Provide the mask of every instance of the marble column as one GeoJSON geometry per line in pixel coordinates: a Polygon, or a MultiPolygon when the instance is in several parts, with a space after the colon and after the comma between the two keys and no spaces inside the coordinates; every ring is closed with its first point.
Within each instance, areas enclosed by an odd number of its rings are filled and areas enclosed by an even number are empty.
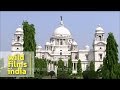
{"type": "Polygon", "coordinates": [[[75,63],[76,65],[76,71],[77,69],[77,63],[75,63]]]}
{"type": "Polygon", "coordinates": [[[55,67],[54,69],[54,64],[52,64],[52,69],[54,72],[55,67]]]}
{"type": "Polygon", "coordinates": [[[73,71],[74,69],[74,61],[73,63],[73,71]]]}
{"type": "Polygon", "coordinates": [[[48,69],[50,72],[50,62],[49,65],[48,69]]]}
{"type": "Polygon", "coordinates": [[[60,45],[60,39],[58,39],[59,44],[57,45],[60,45]]]}
{"type": "Polygon", "coordinates": [[[51,70],[51,62],[50,64],[50,72],[51,70]]]}
{"type": "Polygon", "coordinates": [[[76,63],[74,63],[74,70],[76,70],[76,63]]]}

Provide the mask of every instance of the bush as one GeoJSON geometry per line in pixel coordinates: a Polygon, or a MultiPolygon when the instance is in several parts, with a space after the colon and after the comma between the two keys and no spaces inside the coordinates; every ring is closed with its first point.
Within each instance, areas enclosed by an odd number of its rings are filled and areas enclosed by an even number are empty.
{"type": "Polygon", "coordinates": [[[86,79],[97,79],[97,73],[94,71],[83,71],[83,78],[86,79]]]}
{"type": "Polygon", "coordinates": [[[55,73],[54,71],[51,71],[47,74],[51,76],[51,79],[53,75],[54,77],[55,73]]]}

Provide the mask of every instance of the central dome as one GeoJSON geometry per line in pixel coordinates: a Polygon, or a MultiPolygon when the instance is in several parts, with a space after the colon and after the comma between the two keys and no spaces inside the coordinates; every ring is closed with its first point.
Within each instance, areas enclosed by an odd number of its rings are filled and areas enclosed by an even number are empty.
{"type": "Polygon", "coordinates": [[[66,35],[70,36],[71,34],[69,30],[65,27],[63,26],[61,26],[55,29],[57,30],[54,31],[54,35],[66,35]]]}
{"type": "Polygon", "coordinates": [[[71,34],[69,30],[64,26],[62,19],[62,18],[61,16],[60,26],[57,28],[55,30],[53,34],[55,36],[62,36],[60,35],[67,36],[71,36],[71,34]]]}

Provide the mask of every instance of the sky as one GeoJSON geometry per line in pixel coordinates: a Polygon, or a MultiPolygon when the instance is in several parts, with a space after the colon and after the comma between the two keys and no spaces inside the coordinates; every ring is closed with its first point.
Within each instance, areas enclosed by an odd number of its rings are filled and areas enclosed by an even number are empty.
{"type": "Polygon", "coordinates": [[[60,16],[62,16],[63,17],[64,25],[69,29],[71,33],[73,38],[78,44],[79,49],[84,49],[85,47],[85,45],[89,45],[92,49],[93,38],[94,39],[95,30],[98,24],[100,24],[102,28],[103,28],[105,33],[105,37],[107,38],[109,32],[111,32],[113,33],[118,44],[119,46],[120,44],[120,12],[116,11],[1,11],[0,14],[0,51],[10,51],[11,49],[11,42],[15,32],[16,28],[20,26],[18,25],[22,25],[23,20],[27,20],[30,24],[34,24],[35,25],[36,33],[36,42],[44,48],[45,43],[49,40],[56,28],[59,26],[60,22],[60,16]]]}

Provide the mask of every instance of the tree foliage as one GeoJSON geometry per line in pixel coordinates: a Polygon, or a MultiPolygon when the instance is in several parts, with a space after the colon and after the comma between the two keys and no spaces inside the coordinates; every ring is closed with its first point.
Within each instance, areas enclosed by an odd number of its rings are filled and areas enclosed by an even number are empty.
{"type": "Polygon", "coordinates": [[[82,77],[82,71],[81,64],[81,60],[78,60],[77,67],[77,75],[80,77],[82,77]]]}
{"type": "Polygon", "coordinates": [[[113,35],[113,33],[109,33],[109,35],[107,39],[106,52],[106,56],[103,61],[102,76],[103,79],[115,79],[119,78],[120,74],[119,73],[118,67],[119,69],[118,58],[118,46],[115,39],[113,35]]]}
{"type": "Polygon", "coordinates": [[[64,66],[64,62],[61,60],[58,61],[57,76],[57,79],[68,79],[69,75],[68,74],[67,68],[68,67],[64,66]]]}
{"type": "Polygon", "coordinates": [[[50,71],[49,74],[51,77],[52,80],[52,76],[56,75],[55,74],[55,72],[54,71],[50,71]]]}
{"type": "Polygon", "coordinates": [[[23,21],[22,26],[23,24],[23,33],[24,33],[23,37],[24,45],[23,43],[24,50],[22,51],[33,51],[35,56],[36,54],[36,48],[35,35],[35,29],[33,24],[29,24],[27,21],[23,21]]]}
{"type": "Polygon", "coordinates": [[[62,78],[63,74],[64,74],[63,69],[64,71],[64,62],[61,60],[59,60],[58,63],[57,74],[57,78],[59,78],[57,79],[62,78]]]}
{"type": "Polygon", "coordinates": [[[102,75],[102,67],[104,66],[101,65],[96,72],[98,80],[99,79],[101,79],[102,75]]]}
{"type": "Polygon", "coordinates": [[[71,75],[72,73],[72,60],[70,59],[68,59],[68,74],[71,75]]]}
{"type": "Polygon", "coordinates": [[[95,66],[94,61],[91,61],[90,64],[90,71],[95,71],[95,66]]]}
{"type": "Polygon", "coordinates": [[[83,75],[84,79],[97,79],[97,73],[95,72],[95,68],[94,61],[91,61],[90,64],[84,72],[83,70],[83,75]]]}
{"type": "MultiPolygon", "coordinates": [[[[23,51],[28,52],[26,51],[33,52],[34,52],[34,60],[35,58],[36,52],[36,48],[35,35],[35,29],[33,24],[29,24],[27,21],[23,21],[22,26],[23,24],[23,34],[24,32],[23,39],[24,42],[23,47],[23,51]]],[[[27,55],[26,53],[25,56],[27,55]]]]}
{"type": "Polygon", "coordinates": [[[42,78],[42,77],[47,75],[47,61],[44,59],[35,58],[35,78],[42,78]]]}

